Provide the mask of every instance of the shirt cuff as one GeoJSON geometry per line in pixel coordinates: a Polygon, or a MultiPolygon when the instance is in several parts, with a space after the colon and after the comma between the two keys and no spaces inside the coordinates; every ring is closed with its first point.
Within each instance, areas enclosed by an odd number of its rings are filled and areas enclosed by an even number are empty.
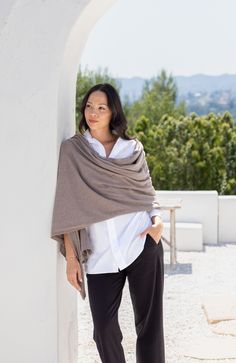
{"type": "Polygon", "coordinates": [[[163,214],[160,209],[154,208],[150,211],[149,212],[150,217],[157,216],[159,216],[161,219],[163,214]]]}

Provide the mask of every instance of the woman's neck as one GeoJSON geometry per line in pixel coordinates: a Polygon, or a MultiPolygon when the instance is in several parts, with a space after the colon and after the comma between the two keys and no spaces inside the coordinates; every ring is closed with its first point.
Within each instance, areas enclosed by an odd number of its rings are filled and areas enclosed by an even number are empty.
{"type": "Polygon", "coordinates": [[[90,133],[92,137],[96,139],[103,144],[111,143],[112,142],[116,140],[118,136],[111,133],[110,131],[104,132],[104,130],[90,130],[90,133]]]}

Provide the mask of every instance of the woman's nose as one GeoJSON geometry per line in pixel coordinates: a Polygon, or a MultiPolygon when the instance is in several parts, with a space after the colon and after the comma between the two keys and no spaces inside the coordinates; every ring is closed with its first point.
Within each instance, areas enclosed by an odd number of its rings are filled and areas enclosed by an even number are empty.
{"type": "Polygon", "coordinates": [[[97,113],[98,113],[96,109],[91,107],[89,110],[88,110],[91,115],[96,115],[97,117],[97,113]]]}

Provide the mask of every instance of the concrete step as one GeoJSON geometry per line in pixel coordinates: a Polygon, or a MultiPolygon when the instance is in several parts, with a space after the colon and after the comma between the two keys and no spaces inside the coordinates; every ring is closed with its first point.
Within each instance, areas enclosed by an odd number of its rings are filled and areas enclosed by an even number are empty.
{"type": "MultiPolygon", "coordinates": [[[[176,225],[176,247],[177,251],[202,251],[203,249],[203,235],[202,224],[198,223],[185,223],[177,222],[176,225]]],[[[163,235],[169,242],[170,238],[170,223],[168,222],[164,222],[164,228],[163,235]]],[[[169,251],[169,247],[163,240],[163,246],[165,251],[169,251]]]]}

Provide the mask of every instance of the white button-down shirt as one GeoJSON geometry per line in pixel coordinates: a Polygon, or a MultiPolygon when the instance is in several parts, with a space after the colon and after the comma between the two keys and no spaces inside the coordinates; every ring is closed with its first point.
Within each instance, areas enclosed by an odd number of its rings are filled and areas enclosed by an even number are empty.
{"type": "MultiPolygon", "coordinates": [[[[153,209],[152,211],[141,211],[117,216],[88,226],[87,230],[92,247],[92,253],[85,264],[85,272],[91,274],[117,272],[129,266],[138,256],[143,251],[146,236],[141,238],[140,234],[143,230],[152,225],[151,217],[155,215],[161,216],[161,212],[157,209],[153,209]]],[[[116,158],[121,158],[130,156],[133,153],[135,145],[135,140],[124,140],[123,138],[119,137],[113,147],[109,157],[116,158]]],[[[93,138],[88,128],[84,134],[84,135],[91,145],[101,156],[106,157],[106,152],[102,143],[95,138],[93,138]]]]}

